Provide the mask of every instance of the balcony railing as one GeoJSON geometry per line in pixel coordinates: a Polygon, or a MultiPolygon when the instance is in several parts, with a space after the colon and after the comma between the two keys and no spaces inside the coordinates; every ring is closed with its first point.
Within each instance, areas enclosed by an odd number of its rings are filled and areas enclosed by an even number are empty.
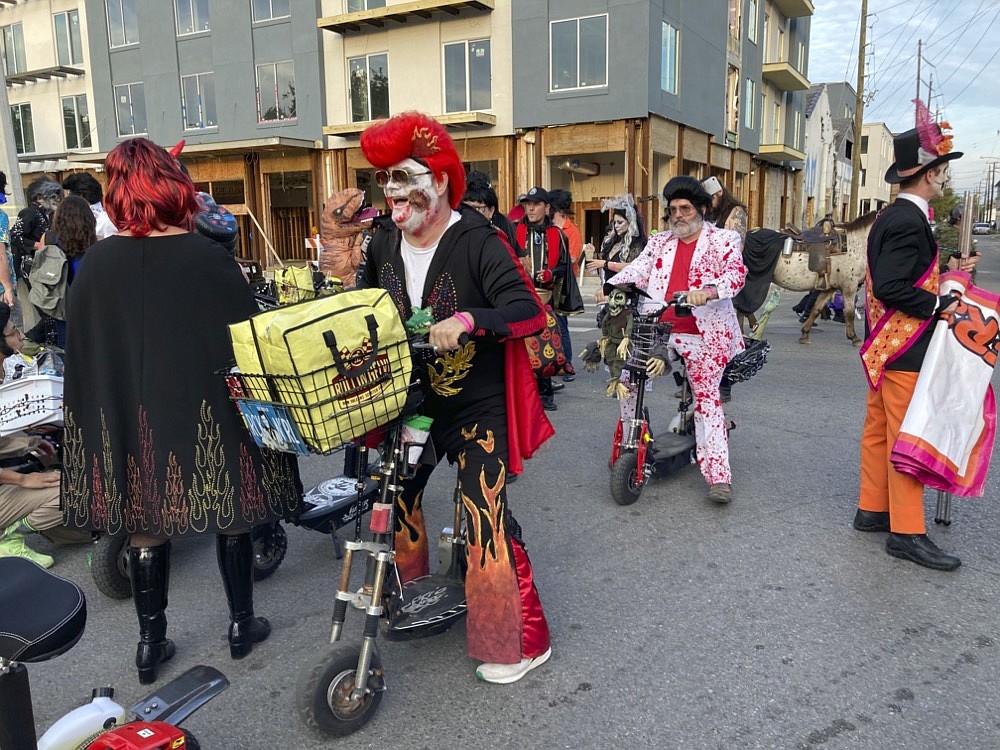
{"type": "Polygon", "coordinates": [[[782,14],[788,18],[795,18],[814,15],[814,7],[811,0],[772,0],[773,4],[782,14]]]}
{"type": "Polygon", "coordinates": [[[809,88],[809,82],[789,61],[780,61],[762,64],[762,74],[764,79],[782,91],[792,91],[805,90],[809,88]]]}
{"type": "MultiPolygon", "coordinates": [[[[64,78],[72,76],[85,75],[85,70],[81,68],[71,66],[60,65],[7,75],[6,80],[7,85],[11,85],[24,84],[41,80],[49,80],[53,78],[64,78]]],[[[7,0],[0,0],[1,3],[7,0]]]]}
{"type": "Polygon", "coordinates": [[[495,0],[413,0],[415,1],[370,10],[329,16],[318,19],[317,24],[319,28],[345,35],[352,32],[376,31],[384,29],[387,22],[402,24],[412,21],[419,22],[428,20],[437,15],[458,16],[461,11],[466,10],[492,12],[495,8],[495,0]]]}
{"type": "MultiPolygon", "coordinates": [[[[495,126],[497,119],[495,115],[480,111],[471,111],[443,114],[434,116],[434,119],[446,127],[451,128],[487,128],[495,126]]],[[[336,125],[328,125],[323,128],[323,135],[345,137],[356,137],[375,121],[360,121],[336,125]]]]}
{"type": "Polygon", "coordinates": [[[787,144],[781,143],[761,143],[757,152],[759,157],[768,161],[777,162],[786,162],[805,161],[806,156],[804,152],[787,144]]]}

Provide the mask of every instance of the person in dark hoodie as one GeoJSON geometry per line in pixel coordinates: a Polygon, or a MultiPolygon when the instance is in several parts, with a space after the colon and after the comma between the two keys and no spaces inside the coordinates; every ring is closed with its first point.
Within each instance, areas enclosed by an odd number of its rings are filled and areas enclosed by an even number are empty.
{"type": "MultiPolygon", "coordinates": [[[[369,247],[364,286],[387,289],[404,321],[417,310],[430,308],[434,321],[427,338],[434,349],[416,349],[414,370],[424,385],[423,413],[433,419],[430,438],[437,454],[457,463],[468,518],[467,645],[470,657],[485,662],[476,669],[480,680],[496,683],[513,683],[551,657],[549,632],[519,528],[507,502],[506,477],[521,472],[524,459],[554,433],[543,412],[522,338],[539,332],[545,326],[545,314],[524,269],[510,246],[478,211],[460,204],[465,192],[465,175],[460,158],[444,126],[423,113],[407,112],[368,127],[361,135],[361,150],[375,169],[375,181],[384,191],[392,221],[376,234],[369,247]]],[[[395,565],[404,584],[429,573],[428,540],[422,513],[422,496],[435,464],[421,464],[412,479],[405,480],[396,508],[395,565]]]]}

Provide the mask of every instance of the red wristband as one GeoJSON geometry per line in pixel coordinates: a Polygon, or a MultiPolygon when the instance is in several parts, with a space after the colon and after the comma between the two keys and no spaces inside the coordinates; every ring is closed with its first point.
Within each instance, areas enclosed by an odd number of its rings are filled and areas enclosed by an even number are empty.
{"type": "Polygon", "coordinates": [[[458,318],[465,328],[467,333],[471,334],[474,330],[474,326],[472,322],[468,316],[464,313],[460,312],[455,312],[454,317],[458,318]]]}

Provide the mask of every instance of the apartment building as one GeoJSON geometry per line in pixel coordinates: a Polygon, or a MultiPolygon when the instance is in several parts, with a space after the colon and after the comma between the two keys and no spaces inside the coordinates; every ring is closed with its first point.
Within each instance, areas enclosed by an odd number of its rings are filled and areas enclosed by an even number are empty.
{"type": "Polygon", "coordinates": [[[374,185],[371,168],[358,146],[360,133],[375,120],[411,109],[432,115],[448,128],[466,165],[490,174],[504,205],[516,199],[516,148],[513,119],[510,1],[506,0],[420,0],[405,2],[378,0],[325,0],[318,26],[323,32],[325,53],[323,75],[327,82],[325,135],[327,139],[326,169],[331,191],[346,186],[362,187],[375,206],[383,205],[382,192],[374,185]]]}
{"type": "Polygon", "coordinates": [[[861,168],[859,195],[859,215],[881,209],[890,202],[891,186],[883,180],[886,172],[894,161],[893,134],[883,122],[863,123],[860,142],[861,168]]]}
{"type": "MultiPolygon", "coordinates": [[[[17,169],[25,182],[44,173],[58,175],[67,170],[79,168],[67,158],[74,154],[85,154],[95,149],[96,141],[92,123],[93,99],[90,52],[85,42],[88,33],[86,16],[78,0],[50,0],[45,3],[5,0],[0,5],[0,38],[2,42],[6,90],[13,135],[8,144],[8,158],[17,160],[17,169]]],[[[5,163],[0,168],[10,175],[16,167],[5,163]]]]}
{"type": "Polygon", "coordinates": [[[81,0],[85,13],[93,94],[92,139],[100,148],[85,159],[100,161],[119,141],[141,135],[169,148],[184,139],[182,158],[197,186],[231,209],[241,223],[242,254],[264,262],[305,256],[304,241],[317,221],[323,198],[321,142],[325,108],[320,47],[321,35],[315,24],[321,3],[311,0],[81,0]]]}
{"type": "Polygon", "coordinates": [[[709,3],[686,0],[549,0],[545,2],[513,0],[515,127],[522,140],[529,172],[543,183],[572,190],[589,237],[598,233],[600,199],[626,191],[641,197],[648,223],[655,229],[661,212],[659,194],[667,179],[680,173],[702,178],[715,174],[749,205],[752,225],[780,226],[795,213],[803,154],[798,146],[803,136],[809,20],[814,8],[807,0],[732,0],[709,3]]]}

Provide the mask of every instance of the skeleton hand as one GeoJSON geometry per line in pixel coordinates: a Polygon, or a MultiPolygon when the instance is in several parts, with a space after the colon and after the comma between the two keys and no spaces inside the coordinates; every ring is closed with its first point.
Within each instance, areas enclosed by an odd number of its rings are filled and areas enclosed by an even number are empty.
{"type": "Polygon", "coordinates": [[[616,353],[620,359],[625,359],[628,357],[630,344],[631,343],[629,338],[625,336],[617,348],[616,353]]]}
{"type": "Polygon", "coordinates": [[[667,370],[667,364],[664,359],[657,357],[650,357],[647,362],[646,369],[647,374],[652,378],[658,377],[664,374],[667,370]]]}

